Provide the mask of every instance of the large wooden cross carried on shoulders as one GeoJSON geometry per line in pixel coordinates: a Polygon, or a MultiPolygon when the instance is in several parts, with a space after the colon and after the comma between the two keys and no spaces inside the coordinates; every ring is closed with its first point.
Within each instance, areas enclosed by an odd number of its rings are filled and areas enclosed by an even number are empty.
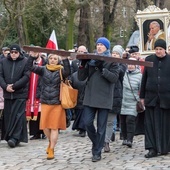
{"type": "Polygon", "coordinates": [[[56,50],[45,48],[30,46],[25,46],[27,45],[23,46],[23,50],[28,51],[26,52],[32,51],[37,52],[41,52],[49,54],[56,54],[62,57],[62,56],[66,57],[67,56],[71,56],[69,57],[74,58],[76,57],[78,59],[92,59],[105,61],[112,62],[122,63],[125,64],[138,65],[150,67],[153,67],[153,62],[143,61],[131,60],[119,58],[115,58],[111,57],[102,56],[90,53],[88,54],[78,54],[74,52],[65,51],[61,50],[56,50]]]}

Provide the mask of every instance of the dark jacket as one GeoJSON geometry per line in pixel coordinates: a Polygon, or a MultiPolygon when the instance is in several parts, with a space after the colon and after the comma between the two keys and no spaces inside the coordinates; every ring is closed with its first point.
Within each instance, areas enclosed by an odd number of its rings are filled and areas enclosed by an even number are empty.
{"type": "Polygon", "coordinates": [[[120,114],[122,104],[123,92],[123,78],[125,74],[125,72],[127,68],[125,64],[119,64],[119,77],[116,83],[115,84],[114,92],[113,103],[113,107],[111,112],[116,114],[120,114]]]}
{"type": "Polygon", "coordinates": [[[92,61],[88,62],[87,62],[86,66],[78,69],[78,79],[81,81],[85,81],[83,80],[87,79],[87,84],[85,90],[85,94],[83,102],[83,105],[89,106],[90,107],[106,109],[112,109],[113,102],[114,88],[114,84],[117,81],[119,73],[118,64],[116,63],[111,63],[104,61],[102,64],[102,69],[101,67],[101,63],[98,68],[97,64],[96,66],[93,66],[89,63],[92,61]]]}
{"type": "Polygon", "coordinates": [[[0,62],[0,85],[3,89],[4,93],[4,98],[7,99],[24,99],[28,97],[28,85],[30,73],[27,69],[26,65],[27,61],[27,57],[26,59],[23,55],[20,55],[16,60],[12,60],[10,54],[0,62]],[[13,84],[13,88],[15,91],[11,93],[6,91],[6,89],[8,84],[13,84]]]}
{"type": "Polygon", "coordinates": [[[72,74],[78,70],[80,64],[80,60],[76,59],[72,61],[71,66],[71,72],[72,74]]]}
{"type": "MultiPolygon", "coordinates": [[[[33,72],[41,76],[41,89],[40,102],[46,104],[51,104],[49,105],[56,104],[60,104],[59,95],[60,97],[60,84],[61,80],[60,77],[59,70],[56,71],[52,71],[48,70],[46,66],[39,66],[33,65],[33,57],[29,57],[28,62],[28,68],[33,72]]],[[[62,70],[62,74],[64,78],[68,77],[70,74],[71,73],[69,61],[68,59],[64,60],[63,61],[64,68],[62,70]]]]}
{"type": "Polygon", "coordinates": [[[83,107],[83,102],[85,90],[86,82],[86,80],[82,81],[79,81],[78,79],[78,75],[77,71],[75,72],[71,75],[71,81],[72,87],[78,90],[78,95],[77,104],[75,108],[78,109],[82,109],[83,107]]]}
{"type": "Polygon", "coordinates": [[[3,55],[5,54],[1,54],[0,57],[0,61],[4,59],[5,58],[7,58],[3,55]]]}
{"type": "Polygon", "coordinates": [[[151,106],[155,107],[159,102],[161,108],[168,109],[170,109],[170,56],[167,54],[165,57],[161,58],[159,58],[155,55],[153,55],[146,57],[146,61],[154,62],[153,67],[145,67],[142,79],[140,95],[140,99],[141,98],[145,99],[145,105],[147,106],[151,106]]]}

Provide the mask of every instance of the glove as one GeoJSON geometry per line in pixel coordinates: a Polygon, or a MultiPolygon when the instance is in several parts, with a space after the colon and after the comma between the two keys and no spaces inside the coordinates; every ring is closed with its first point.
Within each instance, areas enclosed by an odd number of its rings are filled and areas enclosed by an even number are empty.
{"type": "Polygon", "coordinates": [[[103,69],[103,65],[104,61],[98,60],[97,59],[95,65],[96,63],[96,67],[98,67],[98,69],[102,72],[103,69]]]}
{"type": "Polygon", "coordinates": [[[85,67],[86,63],[91,60],[89,59],[81,59],[83,60],[78,60],[80,61],[80,65],[81,67],[85,67]]]}

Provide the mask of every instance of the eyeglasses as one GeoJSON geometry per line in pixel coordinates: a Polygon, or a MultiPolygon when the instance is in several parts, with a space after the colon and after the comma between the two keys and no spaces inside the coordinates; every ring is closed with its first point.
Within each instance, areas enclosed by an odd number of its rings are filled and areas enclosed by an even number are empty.
{"type": "Polygon", "coordinates": [[[20,52],[16,51],[12,51],[9,53],[14,54],[12,53],[18,54],[20,52]]]}

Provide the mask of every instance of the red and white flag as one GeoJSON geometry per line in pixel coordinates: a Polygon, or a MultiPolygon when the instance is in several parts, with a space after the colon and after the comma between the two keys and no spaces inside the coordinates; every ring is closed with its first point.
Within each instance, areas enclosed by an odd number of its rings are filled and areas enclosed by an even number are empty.
{"type": "Polygon", "coordinates": [[[46,48],[48,48],[58,50],[58,45],[55,33],[55,30],[53,30],[51,34],[50,38],[47,43],[46,48]]]}

